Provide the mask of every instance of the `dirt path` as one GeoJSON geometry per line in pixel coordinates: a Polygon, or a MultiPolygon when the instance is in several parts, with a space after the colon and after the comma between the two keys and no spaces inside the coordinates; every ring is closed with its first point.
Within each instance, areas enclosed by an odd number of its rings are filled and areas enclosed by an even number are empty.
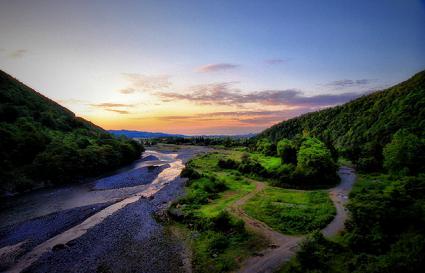
{"type": "Polygon", "coordinates": [[[234,215],[241,219],[245,222],[247,228],[263,236],[269,240],[270,247],[264,250],[257,256],[252,257],[244,262],[238,272],[245,273],[273,272],[279,268],[284,262],[289,260],[294,255],[297,246],[302,237],[285,235],[275,231],[264,223],[247,215],[243,209],[243,205],[257,193],[265,188],[265,183],[254,181],[253,182],[256,186],[255,190],[246,195],[234,203],[229,207],[229,211],[234,215]]]}
{"type": "MultiPolygon", "coordinates": [[[[241,273],[263,273],[274,272],[280,268],[286,262],[290,260],[295,253],[300,242],[305,236],[293,236],[285,235],[275,231],[264,223],[249,216],[245,212],[242,207],[245,203],[259,192],[265,188],[265,183],[256,181],[252,181],[256,186],[255,190],[246,195],[234,203],[229,208],[230,212],[244,221],[247,228],[263,236],[268,239],[270,243],[270,247],[264,250],[257,256],[252,257],[244,262],[238,272],[241,273]]],[[[344,229],[344,224],[348,216],[347,212],[344,206],[348,200],[348,195],[354,183],[356,178],[354,170],[348,167],[341,167],[338,172],[342,182],[336,187],[329,190],[330,197],[334,204],[337,210],[336,215],[332,222],[322,230],[323,235],[327,237],[335,235],[344,229]]]]}

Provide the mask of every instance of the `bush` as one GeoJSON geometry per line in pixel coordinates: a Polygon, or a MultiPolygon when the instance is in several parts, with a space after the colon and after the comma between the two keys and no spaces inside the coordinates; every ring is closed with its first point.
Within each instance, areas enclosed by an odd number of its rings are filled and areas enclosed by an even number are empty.
{"type": "Polygon", "coordinates": [[[245,160],[240,163],[238,167],[238,170],[243,173],[246,174],[260,176],[267,176],[268,174],[267,170],[259,163],[251,159],[247,160],[245,160]]]}
{"type": "Polygon", "coordinates": [[[225,234],[221,233],[213,232],[209,232],[208,235],[209,235],[208,246],[208,251],[214,253],[214,254],[219,253],[221,253],[228,247],[229,243],[225,234]]]}
{"type": "Polygon", "coordinates": [[[237,169],[238,165],[239,164],[235,161],[231,159],[219,159],[218,164],[219,167],[223,169],[237,169]]]}
{"type": "Polygon", "coordinates": [[[187,164],[185,168],[182,171],[180,176],[185,178],[194,179],[198,179],[202,177],[202,175],[193,168],[188,164],[187,164]]]}
{"type": "Polygon", "coordinates": [[[218,193],[226,190],[227,188],[226,184],[222,181],[214,177],[207,177],[209,178],[205,178],[203,185],[202,183],[202,188],[205,192],[212,193],[218,193]]]}
{"type": "Polygon", "coordinates": [[[297,253],[296,256],[299,262],[304,265],[304,269],[310,270],[311,269],[318,269],[323,272],[328,271],[328,267],[327,263],[329,259],[329,251],[327,248],[328,242],[323,236],[320,232],[314,232],[312,235],[308,236],[306,240],[302,242],[300,249],[297,253]]]}
{"type": "Polygon", "coordinates": [[[244,224],[242,220],[238,220],[234,219],[230,216],[228,212],[224,211],[221,211],[218,215],[213,218],[212,220],[214,227],[215,230],[220,231],[225,233],[234,232],[240,232],[244,231],[244,224]]]}
{"type": "Polygon", "coordinates": [[[276,174],[275,174],[278,178],[283,179],[291,177],[291,175],[294,171],[295,169],[295,165],[291,164],[283,164],[276,170],[276,174]]]}

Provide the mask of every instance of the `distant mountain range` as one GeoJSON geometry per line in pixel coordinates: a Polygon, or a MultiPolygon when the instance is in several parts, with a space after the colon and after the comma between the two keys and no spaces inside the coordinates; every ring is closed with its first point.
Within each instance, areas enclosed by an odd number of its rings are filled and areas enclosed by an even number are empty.
{"type": "Polygon", "coordinates": [[[125,136],[131,138],[158,138],[175,137],[188,138],[195,137],[216,138],[222,138],[226,137],[235,138],[249,138],[254,136],[257,134],[251,133],[252,134],[230,135],[200,135],[192,136],[180,134],[171,134],[159,132],[148,132],[144,131],[126,130],[108,130],[108,132],[114,135],[119,136],[125,136]]]}
{"type": "Polygon", "coordinates": [[[131,138],[153,138],[172,137],[187,137],[187,136],[180,134],[170,134],[159,132],[147,132],[143,131],[123,130],[108,130],[108,132],[114,135],[119,136],[125,136],[131,138]]]}

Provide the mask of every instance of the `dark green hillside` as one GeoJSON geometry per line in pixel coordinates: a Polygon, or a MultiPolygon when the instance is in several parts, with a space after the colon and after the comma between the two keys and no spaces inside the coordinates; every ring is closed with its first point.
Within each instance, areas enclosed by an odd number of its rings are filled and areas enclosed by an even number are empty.
{"type": "Polygon", "coordinates": [[[422,71],[408,80],[390,88],[357,99],[343,105],[303,115],[280,123],[266,130],[257,137],[268,137],[275,143],[283,138],[292,138],[305,132],[310,135],[318,137],[329,144],[333,144],[340,154],[349,158],[357,163],[363,170],[375,170],[382,167],[382,155],[383,147],[390,142],[393,135],[400,129],[404,129],[420,138],[425,137],[425,71],[422,71]]]}
{"type": "Polygon", "coordinates": [[[72,112],[28,87],[0,70],[0,193],[22,191],[44,186],[71,182],[83,177],[95,176],[101,173],[131,162],[139,157],[143,147],[136,142],[123,137],[118,139],[97,126],[81,118],[75,116],[72,112]]]}

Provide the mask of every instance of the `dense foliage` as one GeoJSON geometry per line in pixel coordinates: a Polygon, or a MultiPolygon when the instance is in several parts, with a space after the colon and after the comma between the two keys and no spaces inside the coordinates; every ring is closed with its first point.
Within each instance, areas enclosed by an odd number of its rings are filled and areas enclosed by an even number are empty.
{"type": "Polygon", "coordinates": [[[308,137],[302,144],[297,154],[297,165],[292,180],[297,183],[314,184],[314,183],[321,184],[336,184],[338,177],[336,173],[337,169],[337,166],[333,160],[330,152],[323,142],[322,142],[316,138],[308,137]]]}
{"type": "Polygon", "coordinates": [[[146,139],[142,139],[143,144],[147,146],[155,145],[159,143],[167,144],[184,145],[214,146],[225,147],[237,147],[244,146],[246,147],[252,145],[252,140],[247,136],[194,136],[190,137],[186,136],[187,137],[179,136],[166,136],[168,137],[152,138],[146,139]]]}
{"type": "Polygon", "coordinates": [[[318,188],[336,184],[339,180],[337,173],[337,168],[331,148],[317,138],[305,136],[298,136],[292,140],[286,139],[282,139],[277,142],[277,145],[272,145],[270,140],[263,138],[257,141],[255,148],[258,152],[262,153],[267,156],[277,154],[280,158],[280,164],[277,168],[267,169],[257,161],[248,156],[240,162],[231,162],[231,160],[223,161],[218,162],[224,168],[235,168],[245,174],[267,179],[271,179],[271,183],[276,186],[293,187],[300,188],[311,187],[318,188]]]}
{"type": "Polygon", "coordinates": [[[415,135],[403,129],[397,132],[393,137],[390,143],[385,146],[383,152],[385,169],[394,174],[413,175],[418,173],[425,172],[425,143],[424,139],[420,139],[415,135]]]}
{"type": "Polygon", "coordinates": [[[351,194],[348,207],[352,216],[347,224],[347,229],[341,240],[343,244],[328,241],[318,234],[313,236],[305,242],[295,260],[286,268],[286,272],[356,272],[360,273],[391,272],[407,273],[412,272],[421,272],[425,266],[425,175],[414,177],[391,177],[387,175],[362,176],[356,184],[351,194]]]}
{"type": "Polygon", "coordinates": [[[383,158],[382,153],[383,149],[391,140],[393,135],[400,129],[405,129],[419,138],[424,138],[425,134],[425,70],[406,81],[388,89],[370,94],[357,99],[343,105],[303,115],[283,122],[271,127],[259,135],[258,139],[266,137],[275,143],[284,138],[292,139],[306,132],[310,135],[317,137],[327,144],[332,144],[340,154],[350,159],[357,164],[359,168],[369,171],[382,169],[383,158]]]}
{"type": "Polygon", "coordinates": [[[82,177],[96,176],[101,173],[131,162],[139,157],[143,148],[139,143],[123,137],[119,138],[114,137],[102,129],[81,118],[76,117],[72,112],[24,85],[0,70],[0,193],[8,192],[23,191],[47,185],[54,185],[73,181],[82,177]]]}
{"type": "Polygon", "coordinates": [[[291,140],[287,139],[281,139],[277,144],[277,153],[280,158],[281,156],[282,163],[291,164],[296,164],[297,160],[297,150],[295,146],[291,140]]]}

